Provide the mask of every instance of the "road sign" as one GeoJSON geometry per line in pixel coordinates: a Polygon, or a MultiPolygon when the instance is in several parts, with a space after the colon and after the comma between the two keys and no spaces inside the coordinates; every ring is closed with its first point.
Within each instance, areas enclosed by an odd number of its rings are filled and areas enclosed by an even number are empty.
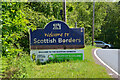
{"type": "Polygon", "coordinates": [[[30,54],[31,52],[30,56],[31,54],[31,59],[37,61],[38,60],[42,63],[49,61],[58,60],[56,61],[67,60],[84,60],[84,50],[31,50],[30,54]]]}
{"type": "Polygon", "coordinates": [[[35,31],[30,30],[30,45],[32,50],[35,49],[69,49],[73,48],[71,49],[80,48],[84,48],[84,28],[69,28],[67,24],[61,21],[53,21],[49,23],[45,26],[45,28],[44,29],[40,29],[34,30],[35,31]]]}

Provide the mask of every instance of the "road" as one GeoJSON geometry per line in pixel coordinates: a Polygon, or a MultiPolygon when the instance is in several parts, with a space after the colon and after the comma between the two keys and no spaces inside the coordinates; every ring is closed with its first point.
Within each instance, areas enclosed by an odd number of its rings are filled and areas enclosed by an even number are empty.
{"type": "Polygon", "coordinates": [[[120,74],[120,49],[98,49],[96,52],[97,56],[105,63],[109,66],[114,70],[120,74]]]}

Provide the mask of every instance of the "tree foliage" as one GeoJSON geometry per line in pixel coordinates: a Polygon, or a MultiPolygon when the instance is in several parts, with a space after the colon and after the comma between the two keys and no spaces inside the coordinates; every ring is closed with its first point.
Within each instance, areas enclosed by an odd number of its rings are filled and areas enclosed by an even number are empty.
{"type": "MultiPolygon", "coordinates": [[[[62,10],[62,3],[56,2],[33,2],[21,3],[17,2],[13,3],[9,2],[3,2],[2,5],[2,19],[3,23],[2,32],[2,37],[3,43],[2,47],[3,55],[7,56],[10,55],[18,55],[21,53],[29,52],[29,30],[30,28],[34,29],[39,28],[44,28],[45,25],[49,22],[55,20],[61,20],[60,10],[62,10]]],[[[113,45],[118,46],[120,45],[119,40],[120,42],[120,25],[119,27],[120,17],[119,13],[120,11],[120,5],[117,3],[104,3],[99,2],[95,3],[95,40],[100,40],[113,44],[113,45]]],[[[67,16],[67,24],[71,27],[75,27],[75,22],[77,22],[77,27],[84,27],[85,29],[85,43],[87,44],[91,44],[92,38],[92,28],[93,10],[93,3],[89,2],[85,2],[83,3],[79,2],[75,2],[71,3],[67,2],[67,10],[66,8],[67,16]]]]}

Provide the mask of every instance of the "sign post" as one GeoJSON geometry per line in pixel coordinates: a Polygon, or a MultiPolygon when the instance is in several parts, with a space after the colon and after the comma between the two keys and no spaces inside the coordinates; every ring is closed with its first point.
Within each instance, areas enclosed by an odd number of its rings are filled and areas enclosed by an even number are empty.
{"type": "Polygon", "coordinates": [[[84,55],[84,51],[82,50],[54,50],[50,51],[52,50],[40,50],[43,49],[77,49],[84,48],[84,28],[69,28],[67,24],[61,21],[53,21],[49,23],[45,26],[45,28],[44,29],[40,29],[34,30],[35,31],[30,30],[30,44],[31,52],[30,52],[33,59],[33,55],[35,55],[34,59],[38,59],[41,61],[39,62],[44,62],[49,60],[56,59],[60,60],[61,59],[81,59],[83,60],[84,55]],[[43,54],[44,56],[44,57],[42,56],[43,54]],[[42,57],[39,56],[41,55],[42,57]],[[72,52],[73,51],[75,52],[72,52]],[[50,57],[51,56],[53,57],[50,57]]]}

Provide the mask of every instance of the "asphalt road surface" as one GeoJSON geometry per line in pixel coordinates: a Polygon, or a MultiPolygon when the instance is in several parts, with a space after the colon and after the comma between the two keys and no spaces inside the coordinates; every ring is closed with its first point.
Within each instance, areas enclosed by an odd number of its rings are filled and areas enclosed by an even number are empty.
{"type": "Polygon", "coordinates": [[[99,58],[102,58],[100,59],[104,62],[113,69],[120,74],[120,49],[99,49],[96,51],[96,55],[97,54],[99,58]]]}

